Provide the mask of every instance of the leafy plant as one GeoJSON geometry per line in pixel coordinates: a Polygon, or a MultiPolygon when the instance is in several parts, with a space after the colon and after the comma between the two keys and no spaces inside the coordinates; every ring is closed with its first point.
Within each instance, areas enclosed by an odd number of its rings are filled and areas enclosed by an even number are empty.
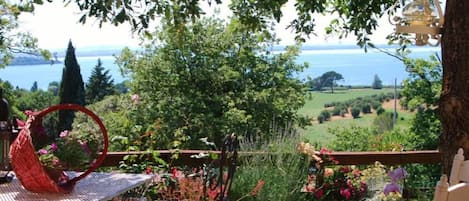
{"type": "Polygon", "coordinates": [[[93,164],[93,160],[96,158],[99,146],[99,140],[92,134],[75,132],[70,132],[66,130],[61,132],[59,136],[55,141],[48,145],[37,151],[38,155],[40,161],[43,166],[50,169],[71,170],[84,170],[93,164]]]}

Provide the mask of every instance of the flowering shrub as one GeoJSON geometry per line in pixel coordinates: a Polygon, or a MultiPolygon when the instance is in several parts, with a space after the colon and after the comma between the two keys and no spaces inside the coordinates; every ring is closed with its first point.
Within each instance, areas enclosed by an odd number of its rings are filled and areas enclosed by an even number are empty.
{"type": "Polygon", "coordinates": [[[88,168],[96,157],[98,150],[99,145],[98,144],[99,141],[96,136],[88,133],[72,132],[66,130],[61,132],[58,138],[57,138],[51,143],[43,147],[37,151],[38,156],[41,163],[46,169],[69,170],[83,170],[88,168]]]}
{"type": "Polygon", "coordinates": [[[334,168],[324,168],[324,161],[336,163],[338,162],[328,155],[331,151],[324,148],[317,152],[313,149],[315,148],[308,143],[302,143],[298,146],[298,150],[302,153],[308,155],[312,160],[312,166],[310,169],[307,182],[302,191],[312,193],[315,200],[327,201],[332,200],[336,201],[349,200],[362,200],[365,196],[367,192],[367,186],[362,177],[361,171],[354,166],[334,166],[334,168]]]}

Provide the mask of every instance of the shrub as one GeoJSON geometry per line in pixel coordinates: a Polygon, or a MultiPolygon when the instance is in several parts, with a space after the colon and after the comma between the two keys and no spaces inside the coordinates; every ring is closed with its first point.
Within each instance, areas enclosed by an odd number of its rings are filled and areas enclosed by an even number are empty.
{"type": "Polygon", "coordinates": [[[323,116],[325,121],[326,121],[330,120],[331,116],[330,112],[327,110],[322,110],[324,111],[320,111],[322,112],[319,114],[323,116]]]}
{"type": "Polygon", "coordinates": [[[341,111],[341,108],[340,108],[336,106],[337,107],[333,107],[335,108],[331,111],[331,115],[333,116],[337,116],[340,115],[341,111]]]}
{"type": "Polygon", "coordinates": [[[380,107],[376,109],[377,116],[378,115],[380,115],[384,113],[385,111],[385,109],[384,108],[380,106],[380,107]]]}
{"type": "Polygon", "coordinates": [[[321,114],[319,115],[318,115],[317,119],[319,124],[321,124],[325,121],[325,117],[321,114]]]}
{"type": "Polygon", "coordinates": [[[383,114],[379,115],[373,120],[373,124],[375,127],[377,131],[377,133],[382,133],[385,131],[389,131],[393,129],[393,113],[391,112],[384,112],[383,114]]]}
{"type": "Polygon", "coordinates": [[[371,113],[371,108],[370,104],[363,104],[361,108],[361,111],[366,114],[371,113]]]}
{"type": "Polygon", "coordinates": [[[371,103],[372,109],[377,110],[380,106],[381,108],[381,103],[377,100],[373,100],[371,103]]]}
{"type": "Polygon", "coordinates": [[[354,118],[358,118],[360,114],[360,108],[356,107],[354,107],[351,109],[351,113],[353,117],[354,118]]]}

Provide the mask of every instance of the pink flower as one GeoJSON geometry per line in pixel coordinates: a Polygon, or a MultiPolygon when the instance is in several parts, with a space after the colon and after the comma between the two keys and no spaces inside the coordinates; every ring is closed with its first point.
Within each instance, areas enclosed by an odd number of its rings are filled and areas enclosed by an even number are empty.
{"type": "Polygon", "coordinates": [[[349,188],[345,188],[347,189],[341,189],[340,191],[340,195],[346,199],[347,200],[351,198],[351,192],[349,188]]]}
{"type": "Polygon", "coordinates": [[[54,166],[58,165],[59,164],[59,160],[57,159],[53,159],[53,161],[52,161],[54,166]]]}
{"type": "Polygon", "coordinates": [[[52,143],[51,146],[51,151],[54,152],[58,149],[58,147],[56,143],[52,143]]]}
{"type": "Polygon", "coordinates": [[[334,174],[334,170],[331,168],[325,168],[324,171],[324,177],[329,177],[333,175],[334,174]]]}
{"type": "Polygon", "coordinates": [[[172,168],[172,178],[175,179],[177,178],[177,173],[178,175],[177,168],[172,168]]]}
{"type": "Polygon", "coordinates": [[[62,138],[65,137],[69,134],[69,131],[67,130],[65,130],[61,132],[59,136],[62,138]]]}
{"type": "Polygon", "coordinates": [[[318,189],[314,194],[314,195],[316,198],[317,199],[321,199],[323,197],[324,193],[322,188],[320,189],[318,189]]]}
{"type": "Polygon", "coordinates": [[[48,154],[48,151],[45,149],[42,149],[38,150],[38,152],[41,156],[42,155],[48,154]]]}
{"type": "Polygon", "coordinates": [[[152,168],[149,166],[147,166],[145,172],[147,174],[151,174],[152,172],[152,168]]]}
{"type": "Polygon", "coordinates": [[[138,94],[133,94],[132,96],[131,94],[131,99],[133,104],[138,104],[140,99],[140,98],[138,94]]]}

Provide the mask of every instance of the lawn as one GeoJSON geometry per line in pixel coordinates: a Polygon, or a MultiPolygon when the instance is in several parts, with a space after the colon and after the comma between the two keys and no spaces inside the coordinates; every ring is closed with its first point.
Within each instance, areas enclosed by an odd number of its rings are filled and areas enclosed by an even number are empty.
{"type": "MultiPolygon", "coordinates": [[[[323,146],[327,146],[335,137],[329,132],[329,128],[359,126],[364,127],[371,127],[376,114],[374,113],[365,115],[361,114],[359,118],[355,119],[351,118],[341,118],[337,119],[335,118],[331,121],[327,121],[321,124],[314,121],[312,126],[310,126],[300,131],[304,140],[323,146]]],[[[307,97],[305,105],[302,109],[299,110],[300,114],[307,115],[315,118],[324,108],[325,103],[345,101],[359,97],[369,96],[374,94],[387,93],[393,92],[394,90],[390,88],[380,90],[366,89],[353,89],[334,92],[334,94],[321,92],[310,92],[310,98],[307,97]]],[[[410,121],[414,114],[403,110],[399,110],[398,113],[397,126],[403,129],[408,128],[410,121]]],[[[387,102],[388,107],[385,107],[387,111],[393,111],[393,109],[388,106],[393,105],[392,102],[387,102]]]]}

